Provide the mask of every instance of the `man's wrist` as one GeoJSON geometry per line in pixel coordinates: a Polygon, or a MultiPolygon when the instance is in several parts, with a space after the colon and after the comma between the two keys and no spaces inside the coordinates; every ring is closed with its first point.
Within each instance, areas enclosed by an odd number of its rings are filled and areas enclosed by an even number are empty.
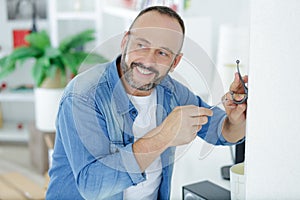
{"type": "Polygon", "coordinates": [[[222,130],[222,134],[225,139],[229,142],[234,143],[240,140],[245,137],[245,128],[246,122],[244,121],[238,124],[232,124],[228,116],[224,119],[224,121],[222,130]]]}

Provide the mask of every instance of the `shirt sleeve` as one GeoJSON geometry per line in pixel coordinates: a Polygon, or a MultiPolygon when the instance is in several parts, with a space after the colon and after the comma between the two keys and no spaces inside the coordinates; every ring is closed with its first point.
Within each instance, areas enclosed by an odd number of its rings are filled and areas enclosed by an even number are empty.
{"type": "Polygon", "coordinates": [[[132,144],[126,146],[119,144],[114,144],[109,140],[107,132],[106,123],[104,117],[95,107],[92,102],[77,95],[69,95],[62,100],[57,119],[57,132],[60,136],[70,165],[71,166],[78,189],[82,196],[87,199],[98,199],[101,193],[101,198],[108,197],[121,192],[126,188],[132,185],[135,185],[145,180],[145,174],[141,172],[132,150],[132,144]]]}

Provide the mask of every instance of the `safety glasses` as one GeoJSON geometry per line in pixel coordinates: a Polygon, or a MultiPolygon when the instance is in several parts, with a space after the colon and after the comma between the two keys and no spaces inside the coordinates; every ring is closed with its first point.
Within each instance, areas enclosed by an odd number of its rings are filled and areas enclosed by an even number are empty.
{"type": "Polygon", "coordinates": [[[230,91],[230,92],[232,99],[233,103],[237,104],[241,104],[245,102],[247,100],[248,96],[248,88],[245,83],[242,77],[240,72],[239,65],[240,61],[238,60],[236,60],[237,68],[238,75],[244,91],[244,93],[236,93],[232,91],[230,91]]]}

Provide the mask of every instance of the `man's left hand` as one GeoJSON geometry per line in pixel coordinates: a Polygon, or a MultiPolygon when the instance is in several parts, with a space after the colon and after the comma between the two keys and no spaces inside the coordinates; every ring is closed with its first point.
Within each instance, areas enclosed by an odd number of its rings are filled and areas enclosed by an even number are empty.
{"type": "MultiPolygon", "coordinates": [[[[246,100],[243,104],[238,104],[234,103],[233,98],[232,100],[232,96],[229,92],[224,95],[226,96],[222,97],[227,99],[228,100],[224,102],[224,107],[226,111],[229,121],[232,125],[238,125],[244,122],[245,122],[246,118],[247,102],[246,100]]],[[[245,93],[244,89],[239,77],[238,73],[235,73],[235,78],[233,82],[230,87],[230,91],[234,92],[236,94],[241,94],[245,93]]],[[[248,76],[244,76],[243,79],[245,83],[248,83],[248,76]]]]}

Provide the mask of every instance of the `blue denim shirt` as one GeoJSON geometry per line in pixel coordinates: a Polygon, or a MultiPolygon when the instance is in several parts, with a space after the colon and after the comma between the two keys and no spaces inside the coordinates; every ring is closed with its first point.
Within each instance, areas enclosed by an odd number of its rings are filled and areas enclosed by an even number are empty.
{"type": "MultiPolygon", "coordinates": [[[[49,171],[50,179],[46,199],[112,199],[117,200],[123,198],[123,190],[146,180],[145,174],[141,172],[132,150],[134,138],[132,131],[132,125],[138,113],[136,109],[130,101],[119,78],[116,64],[119,58],[112,62],[98,65],[80,74],[70,82],[65,91],[60,103],[56,124],[57,131],[53,156],[52,167],[49,171]]],[[[156,87],[157,93],[157,125],[161,124],[168,115],[176,106],[189,105],[193,104],[202,107],[210,107],[201,98],[195,95],[184,86],[168,76],[156,87]]],[[[228,144],[221,135],[222,123],[227,114],[219,108],[214,108],[214,114],[199,132],[198,136],[210,143],[218,145],[228,144]]],[[[158,199],[169,199],[172,172],[173,170],[175,146],[164,151],[161,155],[162,167],[162,178],[158,195],[158,199]]]]}

